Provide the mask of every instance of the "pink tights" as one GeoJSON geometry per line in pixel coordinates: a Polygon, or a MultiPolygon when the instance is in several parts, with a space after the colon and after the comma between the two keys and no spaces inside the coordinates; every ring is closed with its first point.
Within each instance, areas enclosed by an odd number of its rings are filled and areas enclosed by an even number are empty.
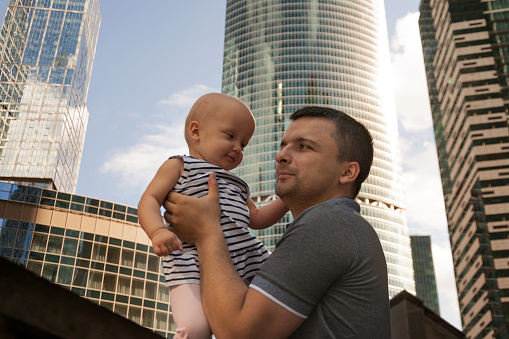
{"type": "Polygon", "coordinates": [[[181,285],[170,287],[170,301],[174,319],[177,326],[176,334],[173,339],[210,339],[212,334],[211,330],[204,313],[201,297],[200,284],[184,284],[181,285]]]}

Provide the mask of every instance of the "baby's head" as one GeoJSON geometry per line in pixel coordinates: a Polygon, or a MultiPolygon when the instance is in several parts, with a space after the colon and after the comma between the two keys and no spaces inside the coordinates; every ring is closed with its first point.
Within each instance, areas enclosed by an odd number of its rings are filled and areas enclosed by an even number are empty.
{"type": "Polygon", "coordinates": [[[255,130],[255,120],[248,106],[238,99],[228,95],[216,93],[211,93],[202,96],[193,105],[187,117],[185,124],[185,138],[189,148],[190,155],[196,158],[202,159],[210,163],[226,170],[231,170],[237,167],[241,162],[243,158],[243,149],[247,145],[255,130]]]}

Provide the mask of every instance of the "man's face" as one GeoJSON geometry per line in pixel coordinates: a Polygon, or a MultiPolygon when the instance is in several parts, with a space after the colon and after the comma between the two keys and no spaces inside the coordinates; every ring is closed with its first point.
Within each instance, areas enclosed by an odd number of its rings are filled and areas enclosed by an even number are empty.
{"type": "MultiPolygon", "coordinates": [[[[282,139],[280,152],[276,155],[277,166],[276,171],[276,178],[277,182],[276,193],[289,207],[296,204],[302,207],[306,208],[333,198],[338,192],[340,174],[344,166],[337,161],[338,149],[337,141],[331,136],[335,128],[334,123],[325,118],[303,117],[291,122],[282,139]]],[[[304,210],[300,208],[300,213],[304,210]]]]}

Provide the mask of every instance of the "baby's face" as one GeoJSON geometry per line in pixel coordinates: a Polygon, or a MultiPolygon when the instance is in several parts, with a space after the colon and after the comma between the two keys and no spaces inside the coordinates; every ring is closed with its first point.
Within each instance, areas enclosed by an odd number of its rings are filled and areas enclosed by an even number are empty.
{"type": "Polygon", "coordinates": [[[210,163],[226,170],[231,170],[237,167],[241,162],[243,158],[243,151],[249,142],[254,132],[255,126],[254,119],[250,111],[245,108],[245,106],[234,101],[228,101],[218,107],[212,117],[203,121],[200,127],[200,142],[198,151],[202,158],[210,163]]]}

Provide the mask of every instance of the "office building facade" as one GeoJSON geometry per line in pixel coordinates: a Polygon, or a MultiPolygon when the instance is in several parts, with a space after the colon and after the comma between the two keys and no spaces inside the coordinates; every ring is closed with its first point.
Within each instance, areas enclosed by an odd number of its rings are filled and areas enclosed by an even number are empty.
{"type": "Polygon", "coordinates": [[[433,311],[438,315],[440,315],[439,305],[434,266],[432,253],[431,240],[431,236],[425,236],[411,235],[410,237],[414,270],[416,291],[416,296],[423,301],[425,306],[433,311]]]}
{"type": "Polygon", "coordinates": [[[420,7],[421,14],[419,21],[435,135],[437,147],[460,309],[464,332],[468,338],[509,338],[509,134],[508,121],[509,99],[509,4],[505,1],[480,1],[422,0],[420,7]]]}
{"type": "Polygon", "coordinates": [[[0,35],[0,180],[49,188],[71,193],[75,191],[88,119],[86,100],[101,18],[98,0],[10,0],[0,35]]]}
{"type": "Polygon", "coordinates": [[[137,323],[154,331],[164,337],[172,338],[176,328],[170,309],[169,292],[160,268],[160,258],[154,254],[149,238],[138,224],[137,210],[131,207],[87,197],[51,190],[5,183],[0,183],[0,255],[40,276],[137,323]]]}
{"type": "MultiPolygon", "coordinates": [[[[249,184],[254,202],[262,203],[273,200],[276,183],[274,158],[280,147],[280,139],[290,122],[288,118],[291,113],[306,105],[326,106],[341,110],[354,117],[369,129],[374,138],[375,156],[370,176],[363,185],[358,198],[365,218],[373,225],[379,236],[387,259],[389,275],[389,294],[393,296],[403,289],[415,292],[412,262],[407,222],[404,211],[397,124],[388,68],[390,63],[384,5],[383,1],[339,0],[329,1],[227,0],[226,16],[222,92],[239,98],[250,107],[256,119],[257,129],[244,153],[244,161],[236,170],[249,184]]],[[[287,215],[280,224],[256,233],[271,251],[291,218],[287,215]]]]}
{"type": "Polygon", "coordinates": [[[86,100],[101,19],[98,0],[10,0],[0,35],[0,256],[20,265],[32,272],[165,337],[172,338],[176,328],[170,309],[169,294],[160,266],[161,259],[154,254],[150,241],[139,225],[136,208],[74,194],[80,165],[88,118],[86,100]]]}

